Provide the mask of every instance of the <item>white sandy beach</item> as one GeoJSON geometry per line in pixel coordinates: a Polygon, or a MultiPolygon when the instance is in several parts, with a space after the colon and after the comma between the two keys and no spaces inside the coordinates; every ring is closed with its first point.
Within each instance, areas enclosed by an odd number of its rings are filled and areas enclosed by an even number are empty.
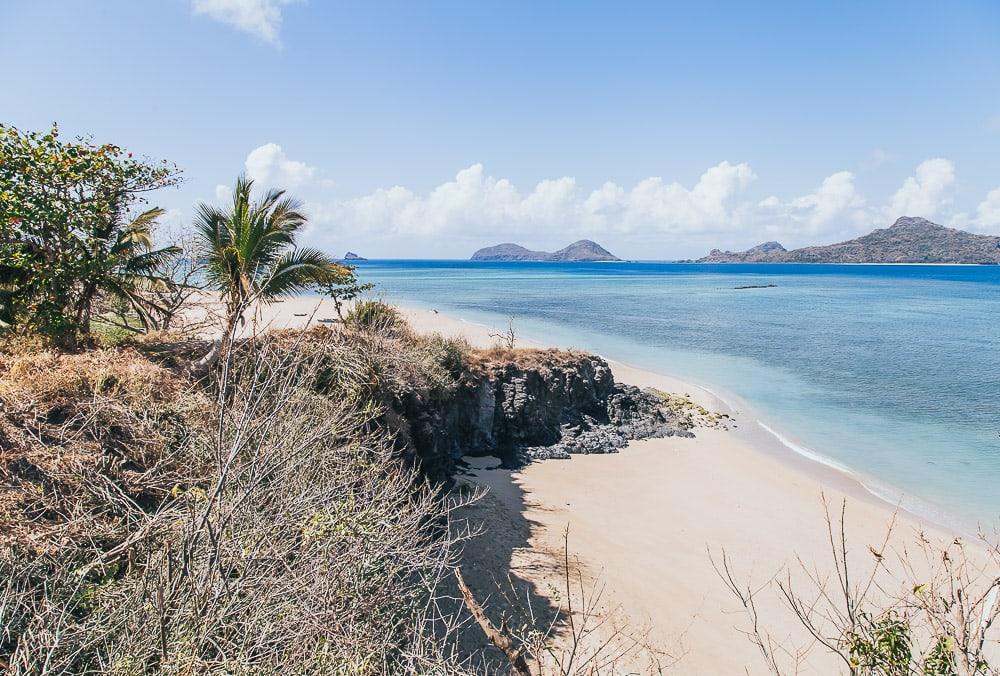
{"type": "MultiPolygon", "coordinates": [[[[619,453],[533,463],[521,470],[481,469],[496,464],[478,460],[469,480],[491,489],[486,508],[475,511],[485,522],[484,542],[515,542],[509,549],[499,547],[498,560],[479,554],[473,565],[509,566],[513,574],[543,590],[559,581],[557,565],[562,555],[564,530],[569,528],[569,549],[590,577],[605,586],[605,612],[617,607],[633,628],[649,627],[650,643],[680,659],[669,673],[700,674],[767,673],[758,651],[741,632],[750,625],[738,601],[728,592],[710,563],[708,552],[729,551],[737,576],[761,586],[776,575],[802,579],[795,557],[814,565],[822,576],[832,570],[822,495],[835,510],[847,499],[848,549],[858,573],[868,571],[875,561],[870,548],[880,552],[888,524],[896,518],[890,549],[912,545],[921,531],[945,543],[955,537],[950,532],[870,497],[852,480],[814,462],[784,462],[751,446],[730,430],[697,428],[695,439],[672,438],[635,442],[619,453]],[[524,542],[509,533],[524,528],[524,542]]],[[[405,315],[415,330],[464,337],[474,345],[492,345],[491,329],[430,311],[407,309],[405,315]]],[[[276,329],[302,325],[303,320],[335,317],[331,303],[301,297],[263,309],[260,324],[276,329]]],[[[777,589],[768,588],[759,593],[761,618],[776,639],[802,646],[811,642],[778,597],[777,589]]],[[[677,380],[611,362],[617,380],[687,394],[707,408],[722,406],[711,393],[677,380]]],[[[840,665],[818,649],[802,667],[801,673],[840,673],[840,665]]]]}

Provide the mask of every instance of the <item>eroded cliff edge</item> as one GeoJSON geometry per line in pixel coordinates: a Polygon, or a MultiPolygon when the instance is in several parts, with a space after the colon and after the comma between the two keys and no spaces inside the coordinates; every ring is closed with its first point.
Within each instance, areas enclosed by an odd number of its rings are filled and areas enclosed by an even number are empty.
{"type": "Polygon", "coordinates": [[[458,385],[448,398],[436,397],[428,390],[410,390],[391,404],[393,421],[401,447],[407,447],[432,479],[449,479],[463,455],[496,455],[508,466],[517,466],[533,460],[567,458],[572,454],[616,452],[630,441],[654,437],[694,436],[690,401],[651,389],[643,389],[615,382],[610,366],[602,357],[576,352],[544,350],[540,351],[511,351],[477,359],[458,377],[458,385]]]}

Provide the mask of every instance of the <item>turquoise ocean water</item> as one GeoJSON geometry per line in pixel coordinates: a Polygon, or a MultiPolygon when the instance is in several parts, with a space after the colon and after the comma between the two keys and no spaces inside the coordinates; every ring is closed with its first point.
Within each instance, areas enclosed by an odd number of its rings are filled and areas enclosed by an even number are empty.
{"type": "Polygon", "coordinates": [[[799,450],[855,471],[875,493],[916,511],[927,510],[950,519],[995,524],[1000,514],[1000,266],[887,266],[763,264],[698,265],[665,263],[503,263],[407,260],[362,262],[358,271],[364,279],[377,283],[380,296],[401,304],[436,308],[475,321],[505,325],[510,315],[522,336],[545,336],[563,346],[590,350],[643,368],[684,378],[749,405],[758,420],[799,450]],[[735,289],[739,286],[771,284],[770,288],[735,289]]]}

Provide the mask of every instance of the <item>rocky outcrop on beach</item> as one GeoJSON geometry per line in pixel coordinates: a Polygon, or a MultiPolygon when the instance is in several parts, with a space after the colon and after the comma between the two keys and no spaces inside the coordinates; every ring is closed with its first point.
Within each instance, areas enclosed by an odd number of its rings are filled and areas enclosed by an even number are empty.
{"type": "Polygon", "coordinates": [[[633,386],[616,384],[613,391],[607,398],[606,409],[599,418],[584,414],[575,420],[560,425],[560,439],[551,445],[524,446],[516,449],[516,460],[520,462],[555,458],[564,459],[574,454],[614,453],[633,440],[674,436],[693,437],[689,422],[668,407],[661,395],[653,390],[642,390],[633,386]]]}
{"type": "Polygon", "coordinates": [[[600,245],[593,241],[584,239],[573,243],[555,252],[535,251],[513,243],[504,243],[480,249],[472,255],[471,260],[492,261],[545,261],[588,262],[621,261],[600,245]]]}
{"type": "Polygon", "coordinates": [[[672,436],[692,436],[693,420],[669,395],[616,383],[607,362],[594,355],[552,350],[516,352],[482,364],[464,374],[460,389],[444,400],[412,393],[401,402],[399,413],[406,426],[402,437],[409,441],[425,471],[433,476],[448,477],[463,455],[496,455],[509,467],[536,460],[568,457],[572,454],[611,453],[625,446],[631,440],[672,436]]]}
{"type": "Polygon", "coordinates": [[[863,263],[911,263],[1000,264],[1000,237],[975,234],[937,224],[922,218],[901,216],[891,227],[878,229],[862,237],[830,245],[805,247],[788,251],[775,242],[769,242],[742,252],[732,252],[715,249],[697,262],[863,263]]]}

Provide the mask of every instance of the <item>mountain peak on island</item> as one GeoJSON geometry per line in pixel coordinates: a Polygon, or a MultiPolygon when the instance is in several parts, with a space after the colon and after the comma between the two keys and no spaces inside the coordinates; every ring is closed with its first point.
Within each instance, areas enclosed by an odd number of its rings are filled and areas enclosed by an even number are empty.
{"type": "Polygon", "coordinates": [[[916,229],[932,229],[949,230],[946,227],[932,222],[927,219],[920,217],[912,217],[904,216],[899,218],[888,228],[891,230],[916,229]]]}
{"type": "Polygon", "coordinates": [[[748,252],[761,253],[784,252],[788,250],[777,241],[768,241],[751,248],[748,252]]]}
{"type": "Polygon", "coordinates": [[[769,242],[742,252],[732,252],[715,249],[696,262],[780,262],[803,263],[945,263],[968,264],[1000,264],[1000,237],[975,234],[937,224],[924,218],[903,216],[897,219],[890,227],[878,229],[862,237],[830,245],[805,247],[788,251],[775,242],[769,242]]]}
{"type": "Polygon", "coordinates": [[[551,254],[551,260],[570,261],[616,261],[621,260],[594,241],[586,239],[581,239],[551,254]]]}
{"type": "Polygon", "coordinates": [[[479,249],[472,255],[471,260],[495,261],[557,261],[580,262],[615,261],[621,260],[595,242],[585,239],[573,243],[555,252],[535,251],[513,243],[504,243],[479,249]]]}

